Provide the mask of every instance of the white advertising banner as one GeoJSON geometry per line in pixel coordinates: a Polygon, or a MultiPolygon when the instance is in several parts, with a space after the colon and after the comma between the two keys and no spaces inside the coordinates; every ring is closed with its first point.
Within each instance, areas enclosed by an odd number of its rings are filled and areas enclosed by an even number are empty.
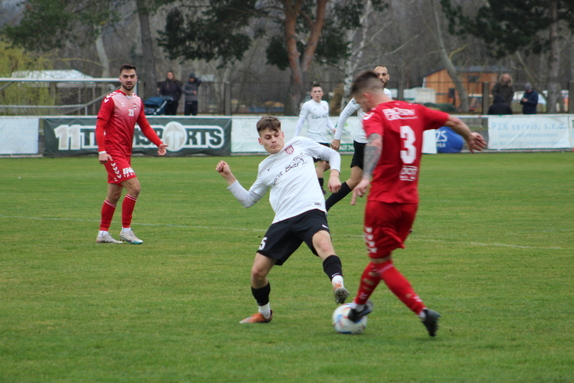
{"type": "Polygon", "coordinates": [[[0,117],[0,155],[27,154],[38,154],[38,142],[39,118],[35,117],[0,117]]]}
{"type": "MultiPolygon", "coordinates": [[[[256,129],[256,124],[260,117],[232,117],[232,145],[231,149],[232,153],[265,153],[265,151],[258,141],[259,136],[256,129]]],[[[353,138],[360,120],[354,116],[348,119],[345,125],[341,139],[341,153],[351,153],[354,151],[353,146],[353,138]]],[[[282,125],[282,129],[285,134],[285,139],[290,140],[294,135],[299,117],[279,117],[282,125]]],[[[428,154],[437,154],[435,130],[430,130],[424,132],[423,153],[428,154]]],[[[301,133],[304,137],[306,133],[306,123],[301,133]]],[[[334,126],[339,118],[331,117],[334,126]]],[[[334,135],[330,134],[328,137],[332,141],[334,135]]]]}
{"type": "Polygon", "coordinates": [[[564,115],[521,115],[519,116],[511,116],[489,117],[488,122],[488,130],[489,136],[488,149],[498,150],[517,149],[547,149],[572,148],[571,117],[564,115]]]}

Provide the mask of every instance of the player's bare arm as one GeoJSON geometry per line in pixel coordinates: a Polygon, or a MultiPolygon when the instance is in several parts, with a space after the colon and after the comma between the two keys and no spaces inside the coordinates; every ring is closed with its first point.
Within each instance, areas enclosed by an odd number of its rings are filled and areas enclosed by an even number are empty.
{"type": "Polygon", "coordinates": [[[100,163],[100,164],[104,164],[108,162],[109,161],[113,161],[112,157],[108,154],[105,152],[101,153],[100,152],[98,158],[100,163]]]}
{"type": "Polygon", "coordinates": [[[338,151],[340,147],[340,140],[336,139],[333,139],[331,144],[331,148],[338,151]]]}
{"type": "Polygon", "coordinates": [[[449,116],[445,124],[445,125],[463,137],[467,143],[469,150],[473,153],[476,151],[482,151],[487,145],[484,139],[480,134],[475,132],[471,132],[470,128],[461,120],[457,117],[449,116]]]}
{"type": "Polygon", "coordinates": [[[169,146],[167,145],[162,143],[162,144],[158,146],[158,155],[162,156],[166,154],[166,148],[169,146]]]}
{"type": "Polygon", "coordinates": [[[335,169],[331,169],[330,174],[328,185],[329,190],[333,193],[335,193],[339,191],[341,187],[340,175],[339,171],[335,169]]]}
{"type": "Polygon", "coordinates": [[[231,171],[229,166],[225,161],[221,161],[217,164],[216,168],[216,172],[217,171],[220,173],[223,178],[225,178],[229,186],[236,182],[237,180],[236,178],[231,171]]]}
{"type": "Polygon", "coordinates": [[[368,141],[365,147],[363,171],[363,175],[361,180],[357,186],[353,189],[353,193],[351,201],[351,205],[354,205],[357,197],[362,197],[366,194],[372,174],[379,160],[382,153],[382,135],[374,133],[368,137],[368,141]]]}

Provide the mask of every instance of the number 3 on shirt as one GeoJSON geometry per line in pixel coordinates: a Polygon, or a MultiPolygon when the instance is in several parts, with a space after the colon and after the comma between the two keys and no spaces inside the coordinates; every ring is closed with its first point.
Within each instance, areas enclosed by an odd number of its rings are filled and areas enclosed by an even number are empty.
{"type": "Polygon", "coordinates": [[[400,136],[403,141],[403,149],[401,149],[400,155],[402,160],[404,164],[409,164],[413,163],[416,159],[417,154],[416,149],[414,145],[416,138],[414,132],[410,126],[406,125],[400,127],[400,136]]]}

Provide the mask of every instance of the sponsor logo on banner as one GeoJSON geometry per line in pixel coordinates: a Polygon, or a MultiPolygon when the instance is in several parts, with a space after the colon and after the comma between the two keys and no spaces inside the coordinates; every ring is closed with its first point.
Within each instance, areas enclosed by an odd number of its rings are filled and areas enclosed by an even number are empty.
{"type": "MultiPolygon", "coordinates": [[[[158,136],[164,143],[168,145],[167,150],[172,152],[176,152],[185,149],[221,149],[225,144],[225,132],[222,127],[215,125],[184,125],[176,121],[172,121],[164,125],[151,125],[158,136]]],[[[54,130],[55,136],[58,142],[58,150],[62,151],[71,150],[97,149],[95,133],[95,126],[90,126],[77,124],[67,125],[58,125],[54,130]]],[[[133,148],[155,148],[155,144],[148,140],[138,127],[134,130],[133,148]]]]}

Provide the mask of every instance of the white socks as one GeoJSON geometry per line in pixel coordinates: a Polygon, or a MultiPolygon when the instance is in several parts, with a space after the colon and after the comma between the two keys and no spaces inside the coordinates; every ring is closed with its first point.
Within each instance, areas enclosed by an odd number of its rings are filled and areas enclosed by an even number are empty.
{"type": "Polygon", "coordinates": [[[331,281],[334,288],[335,287],[344,287],[344,283],[343,278],[341,275],[337,275],[333,277],[331,281]]]}
{"type": "Polygon", "coordinates": [[[266,303],[268,304],[262,306],[258,306],[258,312],[262,314],[264,317],[268,319],[270,317],[271,313],[270,307],[270,303],[266,303]]]}

